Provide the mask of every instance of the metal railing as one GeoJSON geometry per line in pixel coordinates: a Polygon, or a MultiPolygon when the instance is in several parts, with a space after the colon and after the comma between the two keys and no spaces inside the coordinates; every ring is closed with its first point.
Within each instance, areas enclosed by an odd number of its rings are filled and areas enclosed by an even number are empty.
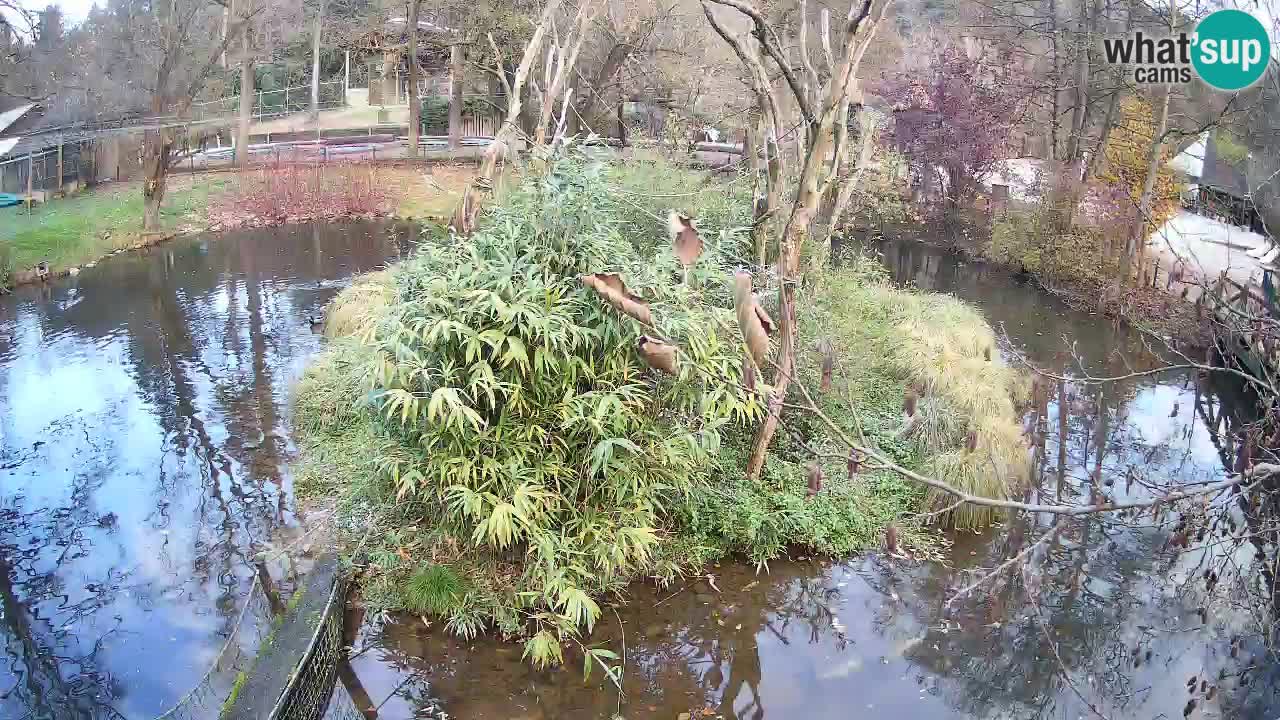
{"type": "MultiPolygon", "coordinates": [[[[308,110],[311,106],[311,85],[301,85],[274,90],[262,90],[255,93],[252,116],[256,119],[278,116],[308,110]]],[[[233,117],[239,112],[240,95],[220,99],[196,103],[190,107],[193,120],[233,117]]],[[[320,82],[319,93],[319,107],[323,110],[338,109],[347,105],[345,80],[320,82]]]]}
{"type": "Polygon", "coordinates": [[[169,709],[158,716],[155,720],[202,720],[218,717],[225,699],[235,686],[241,673],[249,671],[260,645],[271,625],[272,611],[266,594],[259,580],[255,577],[240,613],[231,628],[230,633],[209,669],[199,682],[169,709]]]}

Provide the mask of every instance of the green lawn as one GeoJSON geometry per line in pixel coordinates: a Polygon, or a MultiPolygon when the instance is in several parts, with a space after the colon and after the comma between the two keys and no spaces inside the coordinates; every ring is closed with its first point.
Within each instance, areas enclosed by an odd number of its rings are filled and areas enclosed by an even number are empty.
{"type": "MultiPolygon", "coordinates": [[[[128,246],[136,239],[142,228],[143,208],[140,182],[115,183],[36,206],[31,214],[22,206],[0,210],[0,265],[7,264],[10,272],[31,268],[41,261],[47,261],[54,272],[92,261],[117,248],[128,246]]],[[[165,229],[174,229],[186,222],[198,222],[210,195],[224,189],[230,180],[220,175],[172,179],[162,207],[162,219],[165,229]]],[[[0,283],[8,273],[0,267],[0,283]]]]}

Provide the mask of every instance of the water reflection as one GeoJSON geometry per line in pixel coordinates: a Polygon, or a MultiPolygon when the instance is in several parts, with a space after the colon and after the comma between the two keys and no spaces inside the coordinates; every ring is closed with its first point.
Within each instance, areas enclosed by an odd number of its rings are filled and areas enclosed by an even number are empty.
{"type": "Polygon", "coordinates": [[[287,387],[321,343],[307,320],[351,277],[404,253],[405,234],[377,224],[248,231],[166,244],[145,253],[121,254],[58,284],[23,289],[0,302],[0,666],[0,716],[18,718],[154,717],[192,687],[209,666],[254,575],[250,553],[296,524],[286,463],[291,448],[287,431],[287,387]]]}
{"type": "MultiPolygon", "coordinates": [[[[637,584],[616,617],[606,610],[591,641],[627,648],[624,695],[599,674],[584,684],[576,657],[560,670],[535,671],[520,659],[519,648],[485,639],[464,643],[417,618],[394,618],[366,625],[352,664],[380,718],[428,714],[423,694],[458,718],[678,718],[844,718],[867,715],[926,718],[1184,717],[1273,718],[1280,710],[1280,673],[1240,608],[1206,603],[1194,582],[1202,556],[1168,552],[1168,518],[1143,516],[1063,522],[1057,538],[1036,545],[1055,521],[1048,517],[1021,518],[989,534],[956,536],[945,563],[889,563],[877,556],[833,564],[810,559],[773,563],[765,576],[732,564],[713,569],[717,590],[704,581],[666,590],[637,584]],[[949,606],[948,599],[988,568],[1029,547],[1037,560],[1034,572],[1005,575],[949,606]]],[[[1086,500],[1094,493],[1118,498],[1147,497],[1152,486],[1217,478],[1233,460],[1232,432],[1245,408],[1233,389],[1215,386],[1192,373],[1141,377],[1122,383],[1039,382],[1026,422],[1034,431],[1035,461],[1026,499],[1086,500]]],[[[1018,279],[920,245],[885,243],[874,246],[897,282],[955,294],[977,305],[993,324],[1004,327],[1012,350],[1069,376],[1122,374],[1156,367],[1160,362],[1140,336],[1096,315],[1075,311],[1018,279]]]]}

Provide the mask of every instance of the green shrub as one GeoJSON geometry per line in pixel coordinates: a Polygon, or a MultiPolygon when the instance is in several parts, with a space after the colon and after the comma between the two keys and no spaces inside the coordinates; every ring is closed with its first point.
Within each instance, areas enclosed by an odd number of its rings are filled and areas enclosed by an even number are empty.
{"type": "Polygon", "coordinates": [[[1067,282],[1099,287],[1118,274],[1118,264],[1108,256],[1106,238],[1102,230],[1077,224],[1067,228],[1065,223],[1053,222],[1052,213],[1038,207],[1030,210],[1012,210],[993,225],[991,240],[986,253],[987,257],[995,262],[1033,274],[1047,282],[1067,282]]]}
{"type": "Polygon", "coordinates": [[[711,256],[681,285],[675,258],[660,234],[624,233],[607,209],[611,190],[606,166],[576,157],[554,159],[546,174],[530,178],[497,206],[468,243],[426,243],[396,274],[398,296],[377,328],[371,372],[376,406],[392,445],[382,450],[378,468],[401,498],[421,503],[429,521],[481,551],[523,565],[513,604],[524,609],[533,636],[526,647],[539,664],[559,657],[559,636],[591,627],[599,615],[598,593],[651,567],[658,532],[670,507],[696,485],[707,483],[722,426],[749,423],[762,415],[760,398],[714,378],[736,379],[741,364],[740,343],[731,330],[727,275],[711,256]],[[647,367],[635,349],[638,336],[651,331],[607,306],[578,279],[591,272],[619,272],[631,290],[648,299],[659,333],[686,349],[678,377],[671,378],[647,367]],[[706,297],[722,299],[721,307],[704,303],[706,297]]]}
{"type": "MultiPolygon", "coordinates": [[[[727,283],[745,243],[749,204],[744,182],[705,184],[705,176],[651,158],[612,167],[572,155],[552,158],[545,175],[529,175],[484,215],[479,229],[468,241],[428,236],[416,255],[382,279],[390,295],[353,290],[333,311],[375,294],[374,318],[358,313],[365,340],[340,338],[301,381],[294,404],[301,454],[300,489],[342,496],[341,523],[370,555],[362,593],[373,608],[402,608],[440,616],[450,631],[471,638],[486,628],[525,640],[526,654],[539,664],[560,662],[564,648],[596,621],[602,598],[644,575],[665,579],[732,552],[762,564],[792,549],[838,556],[878,546],[887,525],[898,524],[904,544],[927,550],[928,542],[912,515],[927,498],[923,489],[886,470],[866,469],[849,479],[841,445],[825,425],[809,414],[788,410],[785,427],[806,442],[778,434],[759,481],[747,482],[742,472],[762,410],[762,397],[738,387],[742,353],[727,283]],[[591,272],[615,272],[651,307],[657,328],[647,328],[606,306],[578,278],[591,272]],[[665,213],[674,206],[696,218],[707,248],[684,282],[667,235],[665,213]],[[675,378],[647,368],[635,350],[638,335],[657,332],[684,349],[675,378]],[[816,448],[826,480],[822,491],[809,497],[804,464],[813,460],[816,448]]],[[[935,455],[956,452],[979,419],[987,450],[1013,421],[1008,398],[1018,393],[1015,372],[983,358],[995,341],[980,315],[955,299],[893,290],[879,264],[862,258],[818,273],[801,290],[799,373],[809,387],[817,387],[820,360],[811,343],[827,337],[838,352],[836,384],[817,401],[848,436],[865,438],[900,465],[923,470],[935,455]],[[931,390],[924,407],[939,417],[914,432],[903,432],[902,391],[912,383],[931,390]]]]}

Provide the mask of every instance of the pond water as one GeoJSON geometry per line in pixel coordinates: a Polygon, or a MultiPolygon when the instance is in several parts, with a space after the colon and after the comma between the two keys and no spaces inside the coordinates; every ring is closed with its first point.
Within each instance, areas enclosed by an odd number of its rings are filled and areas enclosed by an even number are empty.
{"type": "MultiPolygon", "coordinates": [[[[944,564],[891,561],[878,554],[841,562],[801,557],[771,563],[766,574],[735,563],[710,569],[713,576],[662,589],[637,584],[617,612],[606,610],[591,641],[626,653],[622,695],[600,672],[584,683],[579,656],[559,670],[537,671],[522,660],[520,648],[483,638],[465,643],[414,617],[365,619],[344,684],[368,717],[530,718],[714,718],[752,720],[870,717],[951,718],[1083,718],[1280,717],[1280,675],[1244,615],[1214,604],[1201,622],[1194,559],[1164,551],[1167,533],[1147,521],[1087,519],[1068,524],[1059,542],[1048,545],[1030,582],[1037,602],[1030,602],[1021,577],[1006,575],[948,606],[956,590],[1034,541],[1051,523],[1045,516],[980,535],[955,535],[944,564]]],[[[1039,441],[1028,500],[1087,498],[1089,474],[1099,473],[1117,497],[1138,496],[1145,481],[1219,479],[1231,450],[1218,435],[1241,413],[1234,391],[1217,391],[1191,374],[1170,374],[1105,385],[1077,382],[1049,383],[1031,413],[1039,441]]],[[[1126,374],[1158,365],[1141,336],[1094,315],[1074,311],[1030,283],[919,244],[885,242],[873,245],[898,283],[959,296],[977,305],[991,322],[1005,330],[1011,346],[1038,364],[1076,377],[1126,374]]]]}
{"type": "Polygon", "coordinates": [[[154,718],[192,688],[209,667],[231,625],[254,574],[250,554],[297,525],[288,473],[287,388],[321,344],[308,319],[353,276],[398,258],[408,245],[386,225],[366,224],[247,231],[175,241],[144,252],[118,254],[75,276],[0,298],[0,718],[154,718]]]}
{"type": "MultiPolygon", "coordinates": [[[[289,476],[288,387],[321,344],[308,319],[354,275],[400,257],[409,246],[404,233],[378,223],[249,231],[183,241],[109,259],[77,276],[0,300],[0,718],[153,718],[199,681],[228,631],[253,576],[252,552],[298,533],[289,476]]],[[[519,648],[485,639],[463,643],[414,618],[351,618],[361,628],[340,678],[353,703],[369,717],[572,718],[845,718],[890,713],[916,718],[1051,718],[1106,717],[1179,718],[1192,700],[1194,717],[1275,718],[1280,711],[1277,672],[1241,614],[1215,604],[1202,622],[1196,593],[1166,581],[1195,575],[1187,563],[1162,550],[1167,533],[1144,522],[1075,522],[1046,551],[1032,582],[1035,604],[1017,578],[1005,577],[947,607],[954,590],[1031,542],[1050,519],[1039,518],[983,535],[956,536],[944,564],[890,560],[876,554],[841,562],[798,557],[772,563],[767,574],[734,563],[710,569],[713,576],[663,589],[637,584],[617,613],[607,609],[592,640],[625,652],[624,695],[598,674],[585,683],[578,662],[560,670],[534,671],[521,660],[519,648]]],[[[1219,478],[1231,450],[1211,428],[1234,422],[1233,394],[1216,392],[1191,375],[1167,375],[1102,386],[1073,382],[1047,387],[1032,413],[1040,443],[1029,497],[1080,497],[1090,472],[1112,479],[1115,493],[1140,492],[1143,480],[1219,478]]],[[[1075,313],[1030,285],[926,247],[888,243],[878,247],[897,281],[964,297],[1006,329],[1013,346],[1036,361],[1080,376],[1075,357],[1094,374],[1118,374],[1155,365],[1140,338],[1092,315],[1075,313]]]]}

